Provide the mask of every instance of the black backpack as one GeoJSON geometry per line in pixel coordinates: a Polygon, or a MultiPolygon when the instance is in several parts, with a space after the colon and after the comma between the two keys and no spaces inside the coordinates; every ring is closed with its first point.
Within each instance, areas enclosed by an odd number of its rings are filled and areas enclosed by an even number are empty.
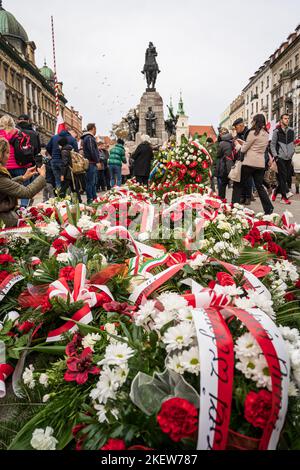
{"type": "Polygon", "coordinates": [[[14,149],[15,159],[16,163],[20,166],[24,166],[30,164],[35,164],[34,155],[34,148],[31,143],[30,136],[26,134],[19,130],[9,141],[11,145],[12,145],[14,149]]]}

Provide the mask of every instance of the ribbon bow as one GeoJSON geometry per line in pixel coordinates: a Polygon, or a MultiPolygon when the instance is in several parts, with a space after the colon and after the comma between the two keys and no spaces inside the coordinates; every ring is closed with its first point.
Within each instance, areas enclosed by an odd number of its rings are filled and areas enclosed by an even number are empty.
{"type": "Polygon", "coordinates": [[[62,335],[67,332],[73,332],[77,330],[77,326],[74,325],[74,321],[84,324],[89,324],[93,319],[91,308],[102,304],[105,299],[103,297],[103,293],[107,295],[113,301],[114,299],[110,291],[106,286],[98,285],[90,285],[86,278],[86,267],[84,264],[80,264],[75,267],[74,286],[73,292],[71,291],[67,281],[65,278],[61,278],[50,285],[48,292],[49,300],[58,297],[62,298],[64,300],[70,299],[71,303],[80,301],[84,301],[84,306],[74,314],[71,320],[61,327],[49,333],[47,340],[47,342],[53,342],[62,340],[62,335]],[[101,291],[100,293],[94,292],[89,289],[94,287],[101,291]]]}

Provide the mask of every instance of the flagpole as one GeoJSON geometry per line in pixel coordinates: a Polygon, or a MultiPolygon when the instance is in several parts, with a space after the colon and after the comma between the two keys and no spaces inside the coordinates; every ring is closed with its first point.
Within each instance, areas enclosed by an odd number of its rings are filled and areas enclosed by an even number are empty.
{"type": "Polygon", "coordinates": [[[55,87],[55,91],[56,111],[56,115],[57,119],[60,113],[59,96],[59,88],[57,76],[56,54],[55,39],[54,20],[52,15],[51,17],[52,36],[53,54],[54,73],[55,87]]]}

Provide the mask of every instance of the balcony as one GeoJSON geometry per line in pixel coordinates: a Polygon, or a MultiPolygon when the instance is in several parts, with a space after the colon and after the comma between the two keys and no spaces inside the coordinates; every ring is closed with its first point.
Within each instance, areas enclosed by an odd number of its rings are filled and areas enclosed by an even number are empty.
{"type": "Polygon", "coordinates": [[[285,70],[280,74],[280,79],[283,79],[288,78],[292,75],[292,71],[289,69],[285,70]]]}

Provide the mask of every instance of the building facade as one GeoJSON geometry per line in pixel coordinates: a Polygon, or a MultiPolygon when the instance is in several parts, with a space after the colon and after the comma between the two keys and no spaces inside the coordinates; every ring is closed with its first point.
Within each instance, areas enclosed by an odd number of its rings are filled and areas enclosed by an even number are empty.
{"type": "MultiPolygon", "coordinates": [[[[7,113],[15,119],[21,114],[28,114],[41,136],[41,141],[46,142],[54,134],[56,126],[56,109],[54,85],[54,73],[46,64],[40,69],[36,66],[35,59],[36,44],[29,40],[27,33],[13,15],[4,9],[0,0],[0,116],[7,113]]],[[[72,108],[66,108],[67,100],[63,93],[62,84],[59,84],[59,97],[61,112],[68,126],[81,132],[82,120],[78,113],[72,108]]]]}
{"type": "Polygon", "coordinates": [[[230,127],[235,117],[243,117],[247,125],[250,125],[253,117],[256,113],[261,113],[265,115],[267,121],[279,121],[280,117],[283,113],[289,113],[291,120],[291,124],[295,130],[296,135],[300,136],[300,24],[296,29],[255,73],[249,80],[249,82],[242,92],[242,96],[244,96],[244,105],[235,110],[235,104],[239,99],[234,100],[230,106],[230,111],[228,117],[228,107],[221,116],[221,123],[223,127],[230,127]],[[224,121],[229,125],[223,125],[224,121]]]}

